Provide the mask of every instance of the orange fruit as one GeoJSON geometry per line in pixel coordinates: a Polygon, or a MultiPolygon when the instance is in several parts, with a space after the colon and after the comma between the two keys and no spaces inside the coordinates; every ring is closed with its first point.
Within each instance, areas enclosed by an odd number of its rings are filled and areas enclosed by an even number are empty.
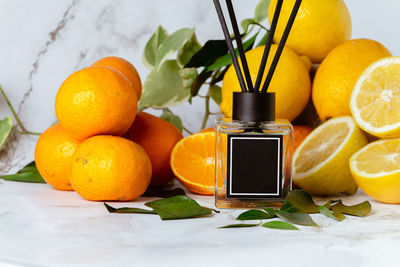
{"type": "Polygon", "coordinates": [[[122,58],[113,56],[109,56],[111,57],[105,57],[99,60],[92,64],[92,66],[100,66],[112,68],[120,72],[128,79],[135,91],[137,95],[137,99],[139,100],[141,96],[142,92],[142,85],[140,77],[135,67],[128,61],[122,58]]]}
{"type": "Polygon", "coordinates": [[[59,124],[56,124],[47,129],[39,138],[35,148],[35,160],[38,171],[48,184],[59,190],[73,190],[73,189],[70,183],[70,165],[74,153],[78,146],[79,141],[70,136],[59,124]]]}
{"type": "Polygon", "coordinates": [[[199,133],[186,137],[178,142],[173,149],[171,155],[171,166],[173,171],[179,182],[180,182],[192,192],[205,195],[213,195],[215,190],[215,143],[216,136],[214,132],[202,132],[204,133],[199,133]]]}
{"type": "Polygon", "coordinates": [[[296,149],[302,142],[312,131],[313,129],[307,126],[301,125],[294,125],[293,128],[293,141],[294,139],[293,147],[293,151],[297,150],[296,149]]]}
{"type": "Polygon", "coordinates": [[[125,134],[133,122],[136,114],[137,106],[137,99],[136,94],[127,80],[118,72],[112,69],[103,67],[89,67],[76,72],[69,76],[62,84],[57,94],[55,106],[57,117],[61,126],[75,138],[82,140],[92,136],[102,134],[121,135],[125,134]]]}
{"type": "Polygon", "coordinates": [[[132,126],[128,131],[125,137],[133,141],[142,146],[149,156],[152,166],[152,173],[151,186],[161,186],[171,181],[175,177],[170,166],[170,155],[173,148],[176,143],[183,138],[182,133],[172,124],[164,120],[145,112],[138,112],[135,120],[132,126]]]}
{"type": "Polygon", "coordinates": [[[146,190],[150,182],[151,176],[151,163],[147,154],[141,146],[131,141],[121,137],[103,135],[99,135],[88,139],[80,144],[73,157],[71,168],[71,183],[75,191],[81,196],[86,199],[96,201],[128,201],[133,200],[142,195],[146,190]]]}
{"type": "Polygon", "coordinates": [[[367,39],[356,39],[345,42],[333,49],[323,61],[317,70],[314,78],[312,90],[312,99],[316,110],[321,120],[325,121],[330,118],[347,115],[351,115],[350,108],[350,97],[354,86],[360,76],[369,65],[379,59],[392,55],[383,45],[375,41],[367,39]]]}

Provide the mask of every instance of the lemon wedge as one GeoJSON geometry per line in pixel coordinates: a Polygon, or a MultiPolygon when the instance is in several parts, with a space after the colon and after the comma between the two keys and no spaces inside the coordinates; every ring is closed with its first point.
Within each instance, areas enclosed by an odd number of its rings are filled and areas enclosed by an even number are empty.
{"type": "Polygon", "coordinates": [[[297,149],[293,159],[294,165],[293,182],[310,193],[316,195],[332,195],[341,193],[352,194],[356,192],[358,188],[352,177],[349,167],[349,158],[362,147],[367,144],[367,140],[360,128],[356,124],[351,116],[343,116],[331,119],[321,125],[309,134],[297,149]]]}
{"type": "Polygon", "coordinates": [[[391,137],[400,137],[400,57],[389,57],[377,61],[368,67],[359,78],[353,89],[350,100],[350,107],[354,118],[359,126],[367,132],[378,137],[386,138],[391,137]]]}

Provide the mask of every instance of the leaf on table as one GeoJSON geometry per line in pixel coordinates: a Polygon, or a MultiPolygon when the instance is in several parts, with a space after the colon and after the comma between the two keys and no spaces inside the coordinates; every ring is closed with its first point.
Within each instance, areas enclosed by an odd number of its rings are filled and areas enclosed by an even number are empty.
{"type": "Polygon", "coordinates": [[[263,224],[262,223],[262,227],[270,228],[272,229],[289,230],[300,230],[295,226],[287,222],[279,221],[270,221],[263,224]]]}
{"type": "Polygon", "coordinates": [[[177,60],[178,64],[180,67],[184,67],[190,60],[202,47],[200,43],[198,41],[195,33],[193,33],[192,37],[183,45],[178,52],[177,56],[177,60]]]}
{"type": "Polygon", "coordinates": [[[210,65],[214,60],[226,54],[228,50],[227,48],[226,41],[224,40],[208,40],[204,45],[197,53],[193,55],[189,62],[185,65],[185,68],[194,67],[194,68],[203,67],[210,65]]]}
{"type": "Polygon", "coordinates": [[[112,207],[106,203],[104,203],[105,206],[109,213],[129,213],[146,214],[157,214],[157,213],[151,210],[149,210],[138,208],[131,208],[127,207],[117,208],[112,207]]]}
{"type": "Polygon", "coordinates": [[[348,206],[344,205],[340,199],[335,205],[331,206],[331,210],[337,212],[350,215],[362,217],[366,216],[370,213],[371,209],[371,204],[367,201],[365,201],[361,203],[356,205],[348,206]]]}
{"type": "Polygon", "coordinates": [[[215,103],[219,105],[221,103],[222,99],[222,88],[220,86],[216,85],[211,85],[209,89],[209,93],[208,93],[215,102],[215,103]]]}
{"type": "Polygon", "coordinates": [[[262,210],[257,210],[253,209],[255,210],[249,210],[242,213],[235,219],[238,220],[257,220],[268,219],[276,217],[275,214],[272,213],[267,211],[268,212],[260,211],[262,210]]]}
{"type": "Polygon", "coordinates": [[[289,222],[295,224],[307,226],[317,226],[317,225],[312,219],[310,215],[303,213],[290,213],[286,211],[269,209],[269,210],[281,219],[289,222]]]}
{"type": "Polygon", "coordinates": [[[191,218],[208,215],[212,214],[212,209],[205,207],[201,206],[194,200],[186,196],[173,196],[175,197],[166,198],[153,201],[145,203],[145,205],[153,209],[160,216],[162,220],[166,220],[181,219],[191,218]]]}
{"type": "MultiPolygon", "coordinates": [[[[227,66],[232,64],[232,59],[229,53],[228,53],[223,56],[219,58],[211,65],[206,68],[208,72],[209,71],[213,71],[220,68],[227,66]]],[[[256,34],[243,43],[243,48],[246,52],[247,51],[252,48],[253,45],[258,35],[258,31],[256,34]]],[[[235,50],[236,55],[238,56],[239,54],[237,47],[235,50]]]]}
{"type": "Polygon", "coordinates": [[[3,149],[8,137],[9,137],[10,134],[13,127],[13,123],[11,117],[7,117],[2,120],[0,120],[0,150],[2,150],[3,149]]]}
{"type": "Polygon", "coordinates": [[[183,124],[181,118],[177,115],[173,113],[169,110],[164,109],[162,115],[159,117],[162,119],[168,122],[169,122],[179,129],[179,131],[181,131],[182,133],[183,128],[183,124]]]}
{"type": "Polygon", "coordinates": [[[42,176],[39,173],[37,169],[34,161],[25,166],[23,169],[19,170],[16,174],[8,175],[0,175],[0,179],[1,178],[8,181],[27,182],[32,183],[46,183],[42,176]]]}
{"type": "Polygon", "coordinates": [[[146,44],[145,47],[143,54],[143,59],[144,65],[150,69],[154,68],[156,64],[156,56],[158,48],[169,35],[166,29],[165,29],[161,26],[159,26],[146,44]]]}
{"type": "Polygon", "coordinates": [[[326,216],[335,220],[342,221],[345,219],[345,215],[342,214],[342,213],[334,211],[333,212],[328,209],[328,208],[324,206],[320,206],[318,209],[320,213],[326,216]]]}
{"type": "Polygon", "coordinates": [[[318,205],[315,204],[310,194],[307,192],[303,190],[291,190],[293,191],[289,191],[284,200],[284,202],[280,210],[284,210],[289,211],[287,210],[290,206],[292,210],[288,212],[293,212],[294,208],[295,208],[297,212],[308,213],[318,213],[318,205]]]}
{"type": "Polygon", "coordinates": [[[197,69],[195,68],[184,68],[180,70],[179,69],[179,74],[182,80],[182,86],[186,89],[191,89],[193,84],[195,81],[198,75],[197,69]]]}
{"type": "Polygon", "coordinates": [[[185,101],[189,98],[190,94],[190,90],[184,88],[182,84],[182,80],[179,72],[180,68],[177,64],[176,60],[168,60],[170,61],[165,61],[159,69],[154,68],[147,77],[144,83],[143,88],[143,93],[141,99],[139,103],[141,109],[148,107],[159,108],[164,108],[177,105],[185,101]]]}
{"type": "Polygon", "coordinates": [[[232,224],[219,227],[217,227],[221,229],[226,228],[240,228],[253,227],[258,226],[262,223],[254,224],[246,224],[241,223],[237,224],[232,224]]]}
{"type": "Polygon", "coordinates": [[[156,58],[156,64],[155,62],[156,67],[160,67],[169,57],[171,55],[175,52],[182,48],[189,40],[193,35],[194,33],[194,29],[192,28],[183,28],[176,31],[169,36],[165,38],[166,39],[162,42],[157,51],[156,58]]]}
{"type": "Polygon", "coordinates": [[[146,191],[142,196],[143,197],[155,197],[166,198],[179,195],[186,195],[185,191],[181,188],[168,189],[160,187],[149,187],[146,191]]]}

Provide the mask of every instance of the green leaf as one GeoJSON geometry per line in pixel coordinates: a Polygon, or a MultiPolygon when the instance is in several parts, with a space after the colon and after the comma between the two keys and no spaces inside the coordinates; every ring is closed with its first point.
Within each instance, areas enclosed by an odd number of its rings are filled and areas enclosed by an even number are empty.
{"type": "Polygon", "coordinates": [[[302,225],[307,226],[317,226],[317,225],[312,219],[310,215],[303,213],[291,213],[284,211],[278,210],[274,210],[270,209],[274,214],[283,220],[285,220],[294,224],[302,225]]]}
{"type": "MultiPolygon", "coordinates": [[[[232,64],[232,59],[229,53],[228,53],[223,56],[217,59],[213,64],[208,67],[207,66],[207,71],[213,71],[222,67],[232,64]]],[[[258,35],[258,33],[257,33],[249,39],[243,43],[243,47],[245,51],[247,51],[252,48],[253,45],[258,35]]],[[[238,56],[239,53],[237,47],[235,50],[236,55],[238,56]]]]}
{"type": "Polygon", "coordinates": [[[344,205],[340,199],[339,202],[331,207],[331,210],[345,214],[362,217],[366,216],[370,213],[371,209],[371,204],[367,201],[365,201],[361,203],[356,205],[348,206],[344,205]]]}
{"type": "Polygon", "coordinates": [[[153,69],[147,77],[144,83],[143,88],[143,93],[139,104],[141,109],[148,107],[159,108],[164,108],[177,105],[185,101],[189,98],[190,94],[190,90],[185,89],[182,84],[182,80],[179,73],[180,68],[177,64],[176,60],[170,60],[163,63],[159,69],[153,69]]]}
{"type": "Polygon", "coordinates": [[[177,115],[176,115],[169,110],[164,109],[164,110],[160,118],[168,122],[169,122],[179,129],[179,131],[181,131],[182,133],[183,127],[183,126],[181,118],[177,115]]]}
{"type": "Polygon", "coordinates": [[[186,68],[191,67],[195,67],[195,68],[208,66],[210,64],[216,59],[226,54],[228,50],[226,45],[226,41],[224,40],[208,40],[204,45],[197,53],[193,55],[191,59],[185,66],[186,68]]]}
{"type": "Polygon", "coordinates": [[[254,20],[257,22],[261,22],[267,18],[268,16],[268,9],[270,2],[270,0],[261,0],[256,7],[254,14],[254,20]]]}
{"type": "Polygon", "coordinates": [[[318,213],[318,205],[315,204],[310,194],[307,192],[303,190],[291,190],[293,191],[289,191],[285,198],[284,202],[281,209],[287,211],[287,210],[286,206],[290,204],[291,206],[295,208],[297,212],[308,213],[318,213]]]}
{"type": "Polygon", "coordinates": [[[177,58],[178,65],[183,68],[191,59],[202,47],[200,43],[198,41],[195,32],[190,39],[186,42],[182,48],[178,51],[177,58]]]}
{"type": "Polygon", "coordinates": [[[261,211],[262,210],[249,210],[240,214],[236,219],[237,220],[257,220],[268,219],[276,217],[274,213],[261,211]]]}
{"type": "Polygon", "coordinates": [[[281,221],[270,221],[265,223],[261,226],[264,227],[273,229],[290,230],[300,230],[297,227],[289,223],[281,221]]]}
{"type": "Polygon", "coordinates": [[[186,194],[184,190],[181,188],[168,189],[160,187],[149,187],[146,191],[142,196],[145,197],[155,197],[166,198],[179,195],[184,195],[186,194]]]}
{"type": "Polygon", "coordinates": [[[185,44],[191,38],[194,33],[194,29],[187,28],[183,28],[178,30],[166,38],[159,47],[157,51],[156,58],[156,66],[159,67],[168,59],[170,55],[182,48],[185,44]]]}
{"type": "Polygon", "coordinates": [[[221,87],[216,85],[212,85],[209,89],[209,91],[208,93],[215,102],[215,103],[219,105],[221,103],[222,99],[222,89],[221,87]]]}
{"type": "Polygon", "coordinates": [[[191,91],[191,97],[193,97],[197,96],[198,93],[202,86],[212,74],[212,72],[207,72],[204,68],[203,70],[196,78],[192,86],[191,91]]]}
{"type": "Polygon", "coordinates": [[[0,150],[2,150],[3,149],[7,139],[8,138],[13,126],[13,123],[11,117],[7,117],[2,120],[0,120],[0,150]]]}
{"type": "Polygon", "coordinates": [[[195,68],[184,68],[180,70],[179,71],[179,75],[181,76],[182,82],[182,86],[186,89],[191,89],[193,84],[198,76],[197,69],[195,68]]]}
{"type": "Polygon", "coordinates": [[[346,218],[345,217],[342,213],[338,212],[331,212],[328,208],[324,206],[320,206],[318,209],[320,213],[326,216],[335,220],[342,221],[346,218]]]}
{"type": "Polygon", "coordinates": [[[232,224],[224,226],[219,227],[217,227],[221,229],[226,228],[238,228],[253,227],[258,226],[262,223],[254,224],[246,224],[240,223],[238,224],[232,224]]]}
{"type": "Polygon", "coordinates": [[[151,210],[149,210],[138,208],[127,208],[129,207],[117,208],[111,207],[111,206],[105,203],[104,204],[107,209],[109,213],[130,213],[147,214],[157,214],[157,213],[151,210]]]}
{"type": "Polygon", "coordinates": [[[247,33],[248,31],[249,26],[252,25],[257,25],[261,28],[267,31],[269,30],[266,28],[261,24],[256,21],[256,20],[248,18],[249,19],[244,19],[241,23],[241,25],[244,31],[244,33],[247,33]]]}
{"type": "Polygon", "coordinates": [[[153,201],[145,203],[145,205],[153,209],[161,218],[163,220],[183,219],[197,217],[212,214],[212,210],[208,208],[200,206],[196,201],[186,196],[176,196],[168,198],[153,201]]]}
{"type": "Polygon", "coordinates": [[[0,175],[0,179],[1,178],[8,181],[29,182],[30,183],[46,183],[45,181],[39,173],[37,169],[34,161],[25,166],[23,169],[19,170],[16,174],[10,175],[0,175]]]}
{"type": "Polygon", "coordinates": [[[263,36],[256,45],[256,47],[267,45],[266,44],[268,38],[269,30],[268,32],[263,35],[263,36]]]}
{"type": "Polygon", "coordinates": [[[145,47],[143,54],[143,59],[144,65],[150,69],[154,68],[156,64],[156,57],[158,48],[169,35],[167,31],[161,26],[159,26],[146,44],[145,47]]]}

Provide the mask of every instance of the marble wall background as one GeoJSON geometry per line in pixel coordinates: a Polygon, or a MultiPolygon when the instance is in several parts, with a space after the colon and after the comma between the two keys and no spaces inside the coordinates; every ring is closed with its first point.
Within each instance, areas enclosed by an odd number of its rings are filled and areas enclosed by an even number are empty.
{"type": "MultiPolygon", "coordinates": [[[[87,66],[99,58],[110,55],[120,56],[128,59],[136,66],[143,80],[148,73],[141,60],[142,51],[146,42],[157,26],[161,24],[170,32],[182,27],[196,27],[196,32],[201,43],[211,38],[221,38],[222,36],[211,0],[96,0],[30,0],[0,0],[0,82],[25,125],[29,130],[41,132],[56,120],[54,109],[54,100],[58,87],[67,76],[76,70],[87,66]]],[[[400,45],[398,11],[400,7],[400,0],[383,0],[378,3],[374,0],[346,0],[353,22],[353,38],[366,37],[380,41],[396,55],[400,55],[400,45]]],[[[32,160],[36,137],[14,134],[6,150],[0,153],[0,173],[13,172],[26,163],[32,160]]],[[[203,101],[194,101],[193,107],[187,104],[172,109],[182,117],[186,126],[194,131],[198,130],[203,111],[203,101]]],[[[237,0],[235,4],[239,18],[252,17],[257,0],[237,0]]],[[[5,102],[0,98],[0,118],[10,114],[5,102]]],[[[214,106],[214,112],[219,110],[214,106]]]]}

